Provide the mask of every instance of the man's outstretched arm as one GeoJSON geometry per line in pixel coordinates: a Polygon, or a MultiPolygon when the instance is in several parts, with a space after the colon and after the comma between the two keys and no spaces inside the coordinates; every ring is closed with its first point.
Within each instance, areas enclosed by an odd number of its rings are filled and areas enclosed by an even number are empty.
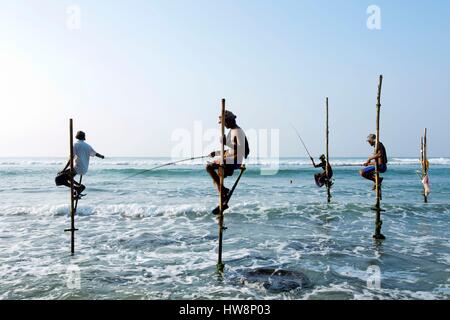
{"type": "Polygon", "coordinates": [[[313,158],[311,158],[311,159],[313,163],[314,168],[323,168],[323,164],[321,163],[317,164],[315,163],[313,158]]]}
{"type": "Polygon", "coordinates": [[[96,153],[95,156],[99,158],[103,159],[106,157],[98,153],[96,153]]]}

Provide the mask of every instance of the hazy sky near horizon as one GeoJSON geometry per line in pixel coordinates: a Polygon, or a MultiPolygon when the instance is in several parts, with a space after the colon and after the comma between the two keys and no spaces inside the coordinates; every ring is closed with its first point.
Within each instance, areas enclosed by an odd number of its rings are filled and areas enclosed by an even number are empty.
{"type": "Polygon", "coordinates": [[[100,152],[108,156],[170,156],[175,144],[170,137],[178,129],[193,130],[196,120],[205,128],[216,128],[221,98],[226,98],[230,109],[238,115],[238,123],[245,129],[280,129],[280,156],[306,156],[290,123],[299,129],[314,155],[324,150],[324,102],[327,95],[330,100],[330,140],[332,156],[361,156],[372,152],[365,141],[367,134],[375,130],[375,109],[378,74],[385,75],[382,102],[382,138],[391,156],[418,156],[420,136],[424,127],[429,127],[429,148],[431,156],[450,156],[450,1],[362,0],[293,0],[289,1],[243,0],[212,1],[208,0],[112,1],[0,0],[0,157],[27,156],[65,156],[67,152],[68,119],[73,116],[76,130],[85,130],[90,143],[100,152]],[[368,5],[377,5],[381,10],[381,30],[369,30],[366,26],[368,5]],[[80,9],[80,29],[67,27],[73,12],[66,12],[72,4],[80,9]]]}

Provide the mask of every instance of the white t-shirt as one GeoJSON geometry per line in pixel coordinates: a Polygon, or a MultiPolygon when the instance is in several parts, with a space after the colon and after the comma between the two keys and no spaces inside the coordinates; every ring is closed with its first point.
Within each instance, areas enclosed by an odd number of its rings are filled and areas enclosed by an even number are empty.
{"type": "Polygon", "coordinates": [[[82,140],[78,140],[74,145],[74,168],[77,174],[81,175],[85,175],[87,173],[89,166],[90,157],[92,157],[96,155],[96,151],[88,144],[82,140]]]}
{"type": "Polygon", "coordinates": [[[237,164],[242,165],[245,155],[245,139],[246,137],[244,132],[240,127],[233,129],[232,128],[229,132],[226,139],[226,146],[229,148],[227,153],[226,164],[234,164],[235,149],[237,145],[237,164]],[[236,141],[236,146],[234,145],[236,141]]]}

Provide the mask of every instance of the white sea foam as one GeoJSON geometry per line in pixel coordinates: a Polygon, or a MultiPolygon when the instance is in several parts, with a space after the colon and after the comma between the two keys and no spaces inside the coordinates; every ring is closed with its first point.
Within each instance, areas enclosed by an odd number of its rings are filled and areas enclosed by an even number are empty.
{"type": "MultiPolygon", "coordinates": [[[[419,159],[409,158],[395,158],[391,159],[390,164],[405,165],[411,165],[420,164],[420,160],[419,159]]],[[[430,158],[429,161],[431,165],[450,165],[450,158],[430,158]]]]}
{"type": "MultiPolygon", "coordinates": [[[[135,218],[142,218],[161,215],[168,216],[177,216],[187,214],[202,215],[208,212],[211,209],[201,205],[192,205],[188,204],[159,206],[155,205],[128,204],[108,205],[89,205],[79,204],[77,210],[77,214],[81,216],[96,215],[120,215],[124,217],[135,218]]],[[[69,215],[69,204],[62,204],[60,205],[22,206],[0,206],[0,216],[28,215],[45,216],[62,216],[69,215]]]]}
{"type": "Polygon", "coordinates": [[[4,215],[8,216],[15,215],[26,215],[49,216],[56,216],[68,214],[69,210],[69,205],[43,205],[41,206],[4,206],[0,207],[0,216],[4,215]]]}

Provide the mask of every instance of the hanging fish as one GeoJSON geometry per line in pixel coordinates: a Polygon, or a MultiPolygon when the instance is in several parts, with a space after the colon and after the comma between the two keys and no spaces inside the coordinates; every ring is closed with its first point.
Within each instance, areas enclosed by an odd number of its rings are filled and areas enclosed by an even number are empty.
{"type": "Polygon", "coordinates": [[[424,187],[424,194],[427,198],[431,192],[431,190],[429,180],[429,176],[428,174],[424,176],[422,180],[422,183],[424,187]]]}

